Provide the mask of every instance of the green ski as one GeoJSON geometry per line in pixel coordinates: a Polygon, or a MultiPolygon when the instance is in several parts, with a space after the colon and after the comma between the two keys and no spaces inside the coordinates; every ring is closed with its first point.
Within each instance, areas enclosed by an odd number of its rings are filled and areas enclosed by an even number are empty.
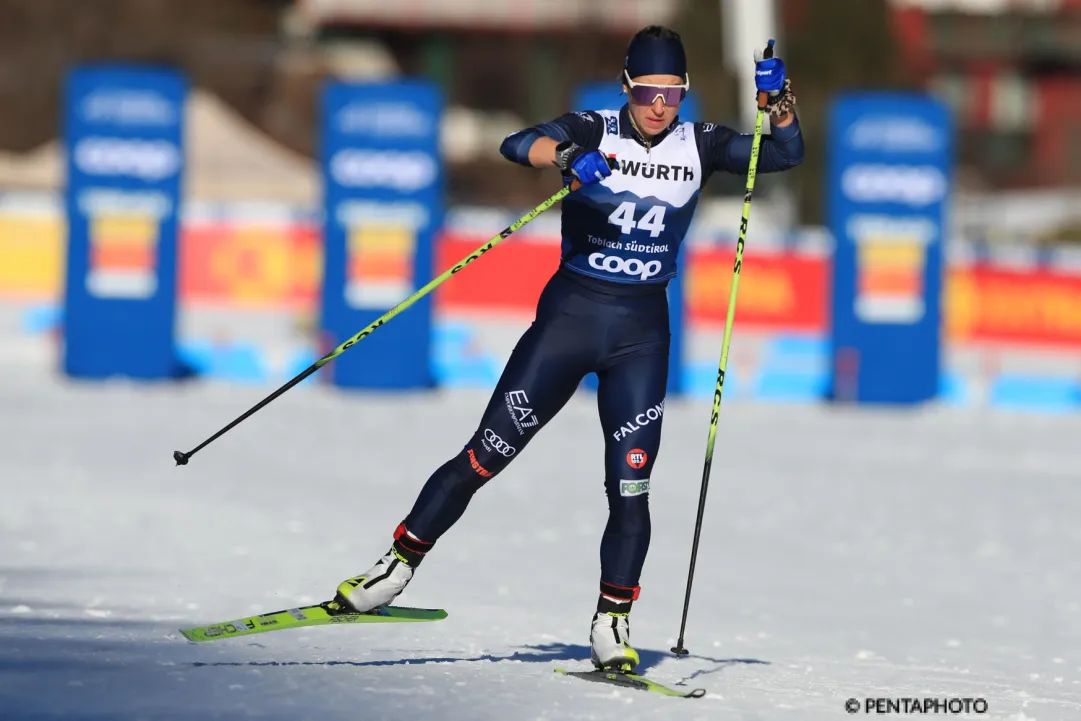
{"type": "Polygon", "coordinates": [[[385,606],[366,613],[339,610],[341,606],[333,600],[321,604],[294,608],[192,628],[180,629],[180,633],[191,642],[200,642],[286,629],[311,626],[358,623],[415,622],[439,621],[447,617],[447,611],[440,609],[428,609],[397,606],[385,606]]]}
{"type": "Polygon", "coordinates": [[[611,670],[575,671],[558,668],[554,670],[560,673],[589,681],[603,683],[655,693],[667,696],[690,698],[700,698],[706,694],[706,690],[701,688],[683,691],[669,687],[642,676],[631,673],[611,670]]]}

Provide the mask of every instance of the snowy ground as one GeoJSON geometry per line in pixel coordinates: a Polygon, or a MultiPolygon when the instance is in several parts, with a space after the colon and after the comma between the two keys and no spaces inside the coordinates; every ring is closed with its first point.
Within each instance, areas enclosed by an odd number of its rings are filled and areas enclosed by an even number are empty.
{"type": "Polygon", "coordinates": [[[169,719],[477,719],[494,721],[536,719],[841,719],[846,698],[986,698],[987,718],[1046,721],[1081,717],[1081,418],[991,415],[959,410],[899,413],[725,403],[687,635],[690,658],[673,659],[710,411],[704,402],[666,404],[663,450],[653,477],[653,540],[631,629],[647,673],[662,681],[709,689],[701,700],[668,699],[559,677],[555,666],[587,667],[587,632],[597,590],[597,545],[605,517],[600,434],[591,397],[577,396],[505,473],[478,495],[462,522],[440,542],[400,602],[447,608],[450,617],[437,624],[305,629],[196,645],[178,636],[176,628],[323,600],[341,579],[363,570],[382,552],[428,473],[462,446],[487,400],[484,393],[458,392],[404,397],[334,393],[319,387],[296,388],[177,469],[171,451],[189,449],[271,390],[197,385],[176,388],[69,384],[12,365],[0,384],[0,719],[169,719]]]}

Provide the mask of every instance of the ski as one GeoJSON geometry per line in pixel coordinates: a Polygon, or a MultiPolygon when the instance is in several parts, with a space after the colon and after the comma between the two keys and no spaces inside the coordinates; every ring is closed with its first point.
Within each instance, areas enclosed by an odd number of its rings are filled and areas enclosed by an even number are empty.
{"type": "Polygon", "coordinates": [[[340,610],[340,605],[333,600],[320,604],[294,608],[196,627],[178,630],[184,637],[193,642],[201,642],[252,634],[311,626],[359,623],[428,622],[445,619],[448,613],[444,610],[391,606],[381,607],[365,613],[340,610]]]}
{"type": "Polygon", "coordinates": [[[689,691],[681,691],[636,674],[611,670],[571,671],[560,668],[554,670],[565,675],[595,682],[603,683],[655,693],[667,696],[690,698],[700,698],[706,694],[706,690],[701,688],[693,689],[689,691]]]}

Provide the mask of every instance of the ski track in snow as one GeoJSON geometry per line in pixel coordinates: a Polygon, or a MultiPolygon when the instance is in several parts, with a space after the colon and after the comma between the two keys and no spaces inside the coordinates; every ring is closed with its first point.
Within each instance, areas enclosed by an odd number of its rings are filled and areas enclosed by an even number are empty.
{"type": "Polygon", "coordinates": [[[12,370],[0,386],[0,718],[105,721],[224,719],[553,719],[841,719],[848,697],[986,698],[989,712],[967,717],[1036,721],[1081,718],[1081,419],[930,408],[905,411],[724,403],[686,638],[691,657],[674,659],[708,426],[709,401],[668,400],[662,448],[652,479],[653,538],[631,632],[651,678],[709,689],[705,699],[672,699],[560,677],[554,667],[588,668],[588,629],[597,594],[598,543],[606,517],[600,431],[593,397],[581,393],[476,497],[462,521],[440,541],[398,604],[447,608],[450,617],[440,623],[300,629],[201,644],[188,644],[175,629],[325,600],[342,579],[365,570],[382,552],[428,474],[462,447],[488,399],[484,390],[401,395],[339,392],[315,385],[293,389],[177,469],[170,453],[191,448],[272,390],[214,385],[79,384],[12,370]]]}

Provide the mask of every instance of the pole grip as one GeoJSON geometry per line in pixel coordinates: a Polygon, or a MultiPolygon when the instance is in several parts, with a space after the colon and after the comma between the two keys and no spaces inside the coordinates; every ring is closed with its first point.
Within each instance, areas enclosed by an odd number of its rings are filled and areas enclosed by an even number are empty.
{"type": "MultiPolygon", "coordinates": [[[[757,106],[759,110],[765,110],[768,102],[768,94],[761,90],[757,95],[757,106]]],[[[768,42],[766,47],[763,52],[763,59],[770,59],[774,57],[774,50],[775,40],[771,38],[768,42]]]]}

